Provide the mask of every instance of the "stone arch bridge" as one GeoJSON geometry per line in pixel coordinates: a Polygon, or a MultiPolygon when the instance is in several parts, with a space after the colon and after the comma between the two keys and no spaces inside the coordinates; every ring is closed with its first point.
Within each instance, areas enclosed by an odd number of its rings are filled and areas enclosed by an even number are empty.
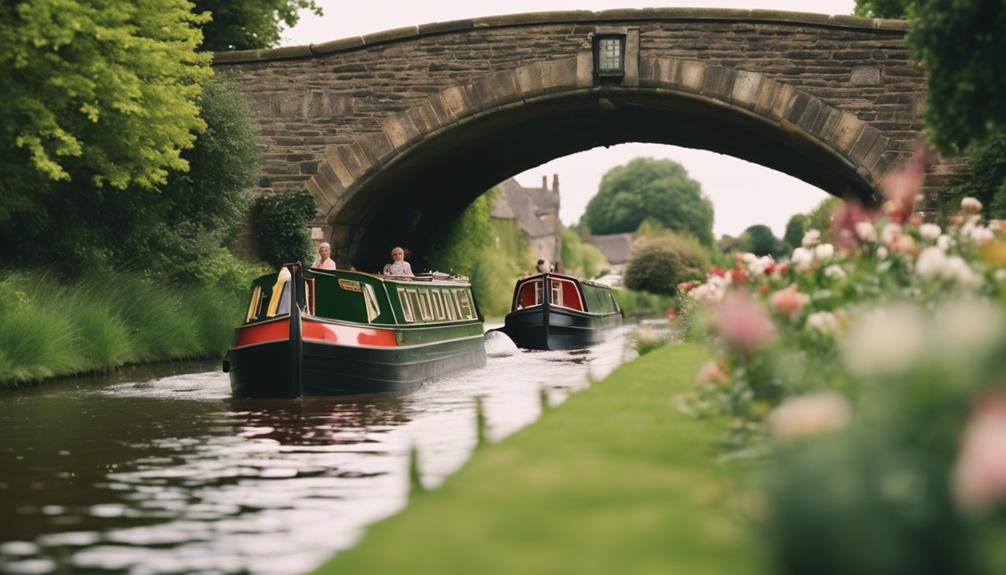
{"type": "MultiPolygon", "coordinates": [[[[260,129],[264,163],[258,187],[263,191],[305,186],[317,200],[316,237],[330,239],[338,262],[375,270],[392,244],[405,244],[421,255],[431,236],[485,190],[503,179],[556,157],[599,146],[634,141],[672,144],[721,152],[788,173],[834,194],[873,201],[880,176],[912,151],[923,129],[920,115],[925,99],[925,73],[911,58],[904,41],[906,22],[760,10],[647,9],[594,12],[555,12],[481,18],[405,28],[307,46],[216,54],[214,68],[248,94],[260,129]],[[622,58],[612,77],[604,76],[596,48],[602,38],[615,40],[622,58]]],[[[934,165],[927,181],[927,210],[935,208],[935,191],[954,177],[955,166],[934,165]]]]}

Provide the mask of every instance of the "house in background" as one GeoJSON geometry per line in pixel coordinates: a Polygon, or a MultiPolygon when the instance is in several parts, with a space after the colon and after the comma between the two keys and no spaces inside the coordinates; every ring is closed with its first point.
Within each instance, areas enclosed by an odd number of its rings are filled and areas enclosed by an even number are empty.
{"type": "Polygon", "coordinates": [[[596,247],[604,254],[611,266],[610,271],[617,274],[623,273],[627,263],[631,257],[631,252],[634,234],[630,233],[619,233],[621,234],[598,235],[594,235],[590,237],[589,242],[596,247]]]}
{"type": "Polygon", "coordinates": [[[560,197],[558,175],[553,175],[552,190],[548,188],[547,176],[542,176],[542,186],[538,188],[524,188],[513,177],[497,185],[498,192],[491,213],[492,218],[514,221],[524,233],[532,252],[534,260],[528,264],[532,266],[539,259],[543,259],[553,264],[561,264],[562,245],[561,240],[562,224],[559,218],[560,197]]]}

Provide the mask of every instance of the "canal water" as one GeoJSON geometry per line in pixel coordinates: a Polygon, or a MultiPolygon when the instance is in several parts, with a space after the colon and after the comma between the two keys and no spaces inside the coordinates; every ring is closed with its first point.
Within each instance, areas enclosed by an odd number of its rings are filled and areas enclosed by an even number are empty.
{"type": "Polygon", "coordinates": [[[366,526],[403,508],[407,498],[409,449],[417,449],[423,484],[434,488],[466,461],[476,443],[475,401],[481,397],[490,440],[498,440],[533,422],[540,414],[543,395],[554,405],[635,355],[622,334],[588,350],[534,352],[517,350],[505,336],[489,334],[487,367],[431,383],[412,393],[284,400],[236,400],[230,397],[229,380],[216,363],[180,364],[124,371],[108,377],[61,381],[0,396],[0,573],[111,572],[142,574],[169,573],[303,573],[361,538],[366,526]]]}

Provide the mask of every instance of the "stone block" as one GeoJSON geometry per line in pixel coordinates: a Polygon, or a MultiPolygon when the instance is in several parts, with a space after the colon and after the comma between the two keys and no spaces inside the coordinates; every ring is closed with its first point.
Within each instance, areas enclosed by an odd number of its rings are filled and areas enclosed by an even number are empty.
{"type": "Polygon", "coordinates": [[[640,52],[640,47],[639,30],[638,29],[629,29],[626,34],[626,39],[624,59],[624,76],[620,85],[634,87],[639,86],[640,82],[639,66],[640,52]]]}
{"type": "Polygon", "coordinates": [[[577,88],[590,88],[593,84],[593,51],[589,50],[579,50],[577,53],[577,61],[576,84],[577,88]]]}
{"type": "Polygon", "coordinates": [[[405,148],[414,139],[418,137],[419,132],[414,123],[406,116],[396,114],[388,117],[382,123],[382,129],[388,140],[396,149],[401,150],[405,148]]]}
{"type": "Polygon", "coordinates": [[[520,90],[523,96],[527,97],[542,92],[544,88],[541,69],[538,63],[532,63],[518,68],[515,72],[520,90]]]}
{"type": "Polygon", "coordinates": [[[881,85],[881,72],[879,68],[871,66],[857,66],[852,69],[850,80],[851,84],[858,86],[868,86],[881,85]]]}
{"type": "Polygon", "coordinates": [[[394,148],[388,140],[386,136],[383,132],[374,132],[365,134],[358,139],[360,144],[368,158],[375,164],[380,163],[384,163],[388,158],[394,152],[394,148]]]}
{"type": "MultiPolygon", "coordinates": [[[[466,100],[465,91],[463,86],[451,86],[440,91],[439,96],[442,100],[445,110],[453,120],[465,116],[469,108],[466,100]]],[[[394,145],[394,140],[389,139],[394,145]]]]}
{"type": "Polygon", "coordinates": [[[753,107],[760,83],[763,77],[761,73],[738,70],[736,76],[730,97],[733,102],[749,108],[753,107]]]}
{"type": "Polygon", "coordinates": [[[332,194],[323,189],[318,180],[320,179],[317,176],[306,182],[304,186],[315,200],[317,213],[320,214],[327,214],[335,205],[332,199],[332,194]]]}
{"type": "Polygon", "coordinates": [[[684,87],[693,91],[698,92],[701,90],[706,69],[704,65],[700,62],[694,61],[685,61],[681,63],[680,84],[684,87]]]}
{"type": "Polygon", "coordinates": [[[337,149],[330,149],[326,154],[324,163],[320,166],[319,172],[315,177],[320,177],[326,175],[326,170],[331,172],[335,182],[341,185],[342,188],[348,188],[356,181],[349,169],[345,166],[337,152],[337,149]]]}
{"type": "Polygon", "coordinates": [[[863,123],[863,126],[847,154],[848,158],[856,164],[861,165],[869,152],[880,135],[880,132],[867,124],[863,123]]]}
{"type": "Polygon", "coordinates": [[[577,61],[575,57],[545,62],[541,63],[542,75],[542,83],[545,91],[559,91],[576,87],[577,79],[577,61]]]}
{"type": "Polygon", "coordinates": [[[776,92],[775,97],[772,102],[771,107],[768,111],[769,116],[782,120],[786,118],[789,109],[795,96],[795,91],[790,85],[779,83],[776,92]]]}

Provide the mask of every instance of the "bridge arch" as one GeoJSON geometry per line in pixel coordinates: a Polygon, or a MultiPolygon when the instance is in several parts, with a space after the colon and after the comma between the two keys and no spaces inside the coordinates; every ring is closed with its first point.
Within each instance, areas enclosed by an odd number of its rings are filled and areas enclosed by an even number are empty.
{"type": "MultiPolygon", "coordinates": [[[[921,112],[926,95],[924,70],[914,62],[904,40],[907,22],[778,11],[673,8],[521,14],[428,24],[306,46],[215,54],[214,68],[249,95],[261,133],[264,162],[257,188],[264,193],[304,185],[319,200],[315,226],[333,241],[339,259],[368,269],[384,259],[388,242],[401,241],[423,252],[424,236],[456,214],[480,192],[507,177],[551,159],[596,146],[633,141],[674,144],[722,152],[789,173],[834,194],[872,199],[879,176],[892,164],[910,155],[923,131],[921,112]],[[617,83],[603,83],[592,76],[592,37],[616,33],[625,38],[625,76],[617,83]]],[[[927,177],[924,210],[934,211],[940,189],[955,182],[963,166],[938,160],[927,177]]]]}
{"type": "Polygon", "coordinates": [[[529,64],[507,71],[486,75],[474,82],[442,89],[419,104],[385,119],[379,131],[327,149],[315,175],[305,184],[319,205],[319,223],[341,251],[338,257],[369,268],[382,259],[389,243],[407,243],[422,249],[431,230],[436,230],[491,185],[511,175],[556,157],[597,146],[639,141],[681,145],[725,153],[790,174],[837,195],[873,202],[876,183],[887,167],[889,139],[855,115],[836,109],[813,95],[759,73],[679,59],[657,57],[640,59],[638,86],[594,85],[589,61],[576,57],[529,64]],[[409,200],[415,193],[440,194],[434,202],[409,200]],[[483,175],[469,173],[468,166],[477,166],[483,175]],[[394,233],[380,221],[394,221],[394,233]]]}

